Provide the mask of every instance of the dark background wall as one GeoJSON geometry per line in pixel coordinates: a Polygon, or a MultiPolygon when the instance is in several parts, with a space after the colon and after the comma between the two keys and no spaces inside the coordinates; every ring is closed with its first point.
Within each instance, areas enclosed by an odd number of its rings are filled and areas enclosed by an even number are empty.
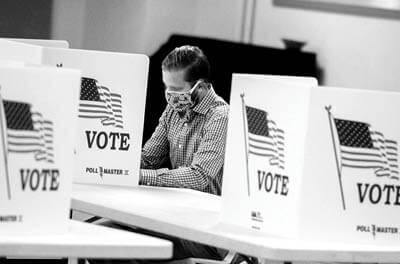
{"type": "Polygon", "coordinates": [[[161,67],[161,62],[168,53],[176,47],[184,45],[194,45],[200,47],[209,59],[211,66],[211,82],[213,83],[216,93],[229,102],[230,98],[231,81],[233,72],[234,73],[266,74],[300,76],[307,76],[320,78],[317,68],[315,53],[305,52],[295,49],[279,49],[270,47],[244,44],[236,42],[219,40],[210,38],[206,38],[174,34],[164,43],[160,47],[155,53],[150,56],[150,64],[146,102],[145,119],[143,137],[143,144],[150,138],[166,105],[162,80],[161,67]]]}
{"type": "Polygon", "coordinates": [[[46,39],[50,38],[51,30],[52,0],[0,0],[0,37],[29,38],[33,38],[46,39]]]}

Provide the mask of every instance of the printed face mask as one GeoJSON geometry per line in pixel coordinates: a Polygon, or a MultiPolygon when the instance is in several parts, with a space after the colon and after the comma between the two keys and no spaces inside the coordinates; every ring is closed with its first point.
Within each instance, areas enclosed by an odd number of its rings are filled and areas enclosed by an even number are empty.
{"type": "Polygon", "coordinates": [[[193,91],[197,88],[198,84],[200,84],[200,80],[196,82],[196,84],[189,91],[183,92],[177,92],[165,90],[165,94],[167,102],[167,103],[177,111],[179,112],[183,112],[193,107],[194,103],[192,99],[192,95],[193,91]]]}

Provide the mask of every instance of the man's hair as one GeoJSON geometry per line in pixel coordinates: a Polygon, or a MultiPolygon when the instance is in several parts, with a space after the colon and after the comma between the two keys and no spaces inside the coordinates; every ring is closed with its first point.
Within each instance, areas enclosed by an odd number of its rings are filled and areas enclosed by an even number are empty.
{"type": "Polygon", "coordinates": [[[171,51],[164,59],[161,66],[163,71],[186,70],[185,77],[185,81],[190,82],[194,82],[200,79],[209,80],[210,70],[210,66],[209,62],[207,58],[201,49],[195,46],[184,45],[184,46],[178,47],[171,51]]]}

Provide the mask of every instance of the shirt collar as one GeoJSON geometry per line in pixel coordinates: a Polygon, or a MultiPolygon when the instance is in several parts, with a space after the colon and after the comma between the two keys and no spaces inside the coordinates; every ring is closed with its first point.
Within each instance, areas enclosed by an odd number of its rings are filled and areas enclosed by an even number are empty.
{"type": "Polygon", "coordinates": [[[216,94],[211,84],[210,87],[203,99],[192,109],[192,111],[197,113],[205,115],[210,108],[212,104],[213,103],[214,103],[216,96],[216,94]]]}

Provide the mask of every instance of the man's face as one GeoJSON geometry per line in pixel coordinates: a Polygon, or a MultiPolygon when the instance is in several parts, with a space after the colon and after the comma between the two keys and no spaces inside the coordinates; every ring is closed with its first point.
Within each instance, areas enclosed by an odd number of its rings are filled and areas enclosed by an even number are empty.
{"type": "Polygon", "coordinates": [[[162,71],[162,76],[163,82],[167,91],[178,92],[184,92],[188,91],[192,88],[190,83],[184,80],[185,74],[185,70],[173,70],[171,71],[162,71]]]}

